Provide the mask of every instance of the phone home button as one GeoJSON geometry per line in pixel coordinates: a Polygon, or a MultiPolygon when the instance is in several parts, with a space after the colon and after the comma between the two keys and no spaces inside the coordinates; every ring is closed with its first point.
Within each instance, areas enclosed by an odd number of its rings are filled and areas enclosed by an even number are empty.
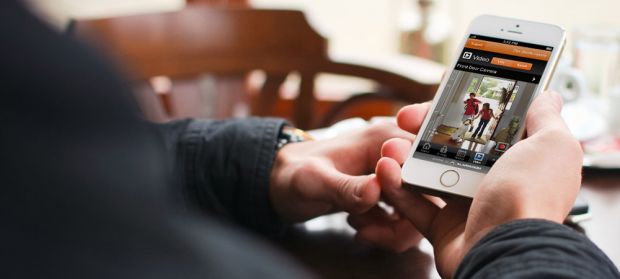
{"type": "Polygon", "coordinates": [[[459,174],[456,171],[452,170],[448,170],[443,173],[440,177],[440,182],[443,186],[447,187],[451,187],[457,184],[460,178],[459,174]]]}

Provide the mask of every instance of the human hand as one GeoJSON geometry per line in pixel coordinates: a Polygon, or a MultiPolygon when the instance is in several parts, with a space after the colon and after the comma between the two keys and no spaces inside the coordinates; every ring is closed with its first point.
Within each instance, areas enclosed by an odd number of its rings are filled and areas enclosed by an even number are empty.
{"type": "MultiPolygon", "coordinates": [[[[375,206],[370,210],[361,214],[350,214],[347,220],[350,225],[356,229],[356,240],[366,243],[370,243],[379,247],[397,252],[403,252],[419,244],[422,236],[418,230],[407,217],[397,211],[389,212],[380,206],[375,206]]],[[[409,106],[398,114],[398,122],[401,129],[417,134],[428,110],[431,103],[423,103],[409,106]]],[[[381,152],[382,157],[394,158],[399,162],[404,162],[414,139],[392,138],[387,141],[382,145],[381,152]]],[[[437,198],[428,197],[441,205],[442,201],[437,198]]]]}
{"type": "MultiPolygon", "coordinates": [[[[443,277],[451,277],[464,256],[476,242],[497,226],[514,220],[534,218],[548,220],[561,223],[570,211],[580,186],[581,174],[582,152],[578,142],[572,137],[559,114],[562,103],[560,96],[555,93],[544,93],[533,102],[526,118],[527,138],[517,143],[500,158],[482,181],[471,205],[469,201],[458,198],[445,199],[445,206],[430,200],[424,196],[401,188],[400,166],[404,161],[410,147],[400,142],[388,141],[383,145],[383,150],[391,150],[378,162],[376,172],[385,199],[403,216],[410,220],[425,237],[429,239],[434,248],[437,268],[443,277]]],[[[415,133],[419,128],[418,119],[409,115],[424,115],[428,111],[428,106],[409,106],[400,111],[398,118],[399,127],[415,133]]],[[[364,240],[379,243],[394,242],[398,240],[384,238],[376,235],[366,235],[364,240]]]]}
{"type": "Polygon", "coordinates": [[[373,173],[377,162],[381,156],[380,150],[383,142],[391,138],[402,138],[411,139],[412,135],[400,129],[394,124],[385,123],[371,126],[360,131],[340,136],[332,139],[288,144],[278,151],[271,173],[269,195],[275,210],[283,219],[290,222],[303,221],[321,215],[342,210],[352,213],[360,213],[368,210],[377,204],[380,194],[380,188],[376,177],[373,173]]]}

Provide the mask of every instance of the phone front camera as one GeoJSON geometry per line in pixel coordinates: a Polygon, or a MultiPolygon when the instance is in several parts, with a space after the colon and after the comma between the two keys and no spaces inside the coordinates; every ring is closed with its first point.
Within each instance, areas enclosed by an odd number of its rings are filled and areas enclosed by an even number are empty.
{"type": "Polygon", "coordinates": [[[521,26],[518,24],[515,26],[518,28],[521,26]]]}

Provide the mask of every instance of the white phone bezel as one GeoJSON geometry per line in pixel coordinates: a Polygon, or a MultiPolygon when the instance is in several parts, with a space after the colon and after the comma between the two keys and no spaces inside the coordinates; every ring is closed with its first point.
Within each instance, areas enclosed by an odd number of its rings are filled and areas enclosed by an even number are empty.
{"type": "MultiPolygon", "coordinates": [[[[548,62],[548,68],[545,70],[532,100],[541,92],[545,90],[556,64],[565,42],[565,31],[559,26],[522,20],[487,15],[483,15],[474,19],[470,25],[463,39],[460,43],[456,54],[435,95],[429,111],[434,111],[440,97],[454,68],[470,34],[473,34],[548,46],[554,47],[548,62]]],[[[417,137],[402,168],[402,179],[404,184],[422,190],[427,190],[433,193],[442,192],[471,198],[475,195],[478,185],[486,174],[465,169],[415,158],[412,156],[422,137],[417,137]],[[459,179],[456,185],[449,187],[442,186],[439,180],[442,174],[450,170],[455,170],[459,175],[459,179]]],[[[421,126],[420,133],[426,130],[431,114],[429,113],[421,126]]]]}

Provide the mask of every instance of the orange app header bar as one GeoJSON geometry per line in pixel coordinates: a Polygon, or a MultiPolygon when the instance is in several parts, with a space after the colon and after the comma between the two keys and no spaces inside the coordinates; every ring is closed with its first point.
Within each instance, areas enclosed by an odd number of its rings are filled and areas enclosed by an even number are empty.
{"type": "Polygon", "coordinates": [[[507,59],[495,57],[493,57],[491,61],[491,65],[492,64],[500,66],[513,68],[527,71],[531,70],[533,64],[529,63],[507,59]]]}
{"type": "Polygon", "coordinates": [[[527,58],[545,61],[548,61],[552,53],[549,51],[526,47],[517,46],[482,40],[469,38],[467,41],[465,47],[468,48],[491,52],[492,52],[510,55],[527,58]]]}

